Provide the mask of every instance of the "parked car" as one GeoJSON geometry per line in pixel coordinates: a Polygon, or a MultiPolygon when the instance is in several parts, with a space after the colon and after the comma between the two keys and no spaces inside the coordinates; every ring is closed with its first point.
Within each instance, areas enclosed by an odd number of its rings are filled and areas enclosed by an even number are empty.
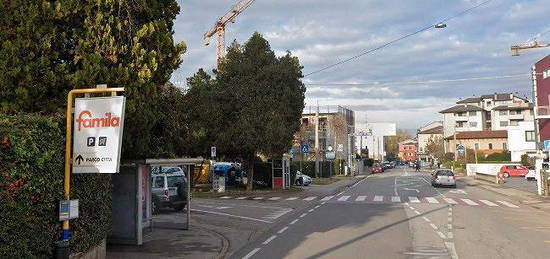
{"type": "Polygon", "coordinates": [[[379,165],[381,164],[375,163],[371,168],[373,174],[382,173],[384,172],[384,169],[379,165]]]}
{"type": "Polygon", "coordinates": [[[536,172],[534,167],[530,167],[527,174],[525,175],[525,179],[529,181],[536,180],[536,172]]]}
{"type": "Polygon", "coordinates": [[[153,167],[151,172],[152,184],[152,209],[153,213],[157,213],[160,208],[170,207],[178,211],[183,210],[187,204],[187,179],[182,168],[178,167],[153,167]]]}
{"type": "Polygon", "coordinates": [[[389,162],[383,162],[381,165],[381,166],[384,170],[391,169],[393,168],[389,162]]]}
{"type": "Polygon", "coordinates": [[[529,171],[530,170],[526,167],[517,165],[506,165],[501,167],[500,172],[505,178],[517,176],[524,177],[529,171]]]}
{"type": "Polygon", "coordinates": [[[296,172],[295,181],[295,185],[306,186],[310,185],[312,182],[312,178],[304,174],[299,171],[296,172]]]}
{"type": "Polygon", "coordinates": [[[436,169],[432,174],[432,186],[450,186],[454,188],[456,188],[456,182],[454,174],[450,169],[436,169]]]}

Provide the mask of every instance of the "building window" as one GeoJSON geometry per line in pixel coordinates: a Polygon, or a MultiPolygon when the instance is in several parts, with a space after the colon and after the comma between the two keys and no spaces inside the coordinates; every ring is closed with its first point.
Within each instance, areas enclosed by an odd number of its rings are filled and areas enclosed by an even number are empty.
{"type": "Polygon", "coordinates": [[[511,120],[509,125],[512,126],[518,126],[518,121],[516,120],[511,120]]]}
{"type": "Polygon", "coordinates": [[[463,117],[461,116],[466,116],[466,112],[459,112],[454,114],[456,115],[454,116],[463,117]]]}
{"type": "Polygon", "coordinates": [[[491,151],[493,148],[493,147],[492,143],[490,143],[489,142],[488,147],[491,151]]]}
{"type": "Polygon", "coordinates": [[[486,104],[487,106],[491,106],[492,104],[492,102],[491,101],[487,101],[486,104]]]}
{"type": "Polygon", "coordinates": [[[503,146],[503,150],[507,150],[507,143],[503,143],[502,146],[503,146]]]}
{"type": "Polygon", "coordinates": [[[500,121],[500,126],[503,127],[508,126],[508,121],[500,121]]]}
{"type": "Polygon", "coordinates": [[[535,142],[535,132],[533,131],[525,131],[525,138],[526,142],[535,142]]]}
{"type": "Polygon", "coordinates": [[[469,116],[476,116],[477,115],[477,111],[470,111],[469,114],[469,116]]]}
{"type": "Polygon", "coordinates": [[[458,128],[463,128],[465,124],[465,122],[456,122],[456,125],[454,125],[458,128]]]}
{"type": "Polygon", "coordinates": [[[544,70],[543,73],[543,79],[549,78],[550,76],[550,68],[548,68],[544,70]]]}
{"type": "Polygon", "coordinates": [[[534,115],[534,110],[529,110],[530,115],[534,115]]]}
{"type": "Polygon", "coordinates": [[[500,112],[499,110],[499,115],[508,115],[508,111],[506,110],[501,110],[500,112]]]}
{"type": "Polygon", "coordinates": [[[477,122],[469,122],[470,127],[477,127],[477,122]]]}
{"type": "Polygon", "coordinates": [[[520,114],[520,112],[519,111],[511,110],[509,114],[512,115],[520,114]]]}
{"type": "Polygon", "coordinates": [[[479,150],[479,143],[475,143],[474,148],[476,149],[474,150],[479,150]]]}

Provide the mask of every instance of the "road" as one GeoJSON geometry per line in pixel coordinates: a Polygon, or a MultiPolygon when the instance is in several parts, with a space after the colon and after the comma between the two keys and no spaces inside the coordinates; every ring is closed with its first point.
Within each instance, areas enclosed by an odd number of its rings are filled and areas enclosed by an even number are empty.
{"type": "Polygon", "coordinates": [[[218,204],[236,204],[255,206],[260,203],[265,207],[247,211],[258,216],[250,218],[266,221],[264,230],[250,239],[245,246],[232,254],[231,258],[436,258],[550,258],[550,215],[492,192],[459,182],[457,188],[433,188],[429,182],[429,172],[416,172],[406,167],[400,167],[379,175],[371,175],[338,194],[321,197],[304,197],[272,199],[253,197],[224,197],[227,202],[218,204]],[[288,204],[295,204],[290,210],[288,204]]]}

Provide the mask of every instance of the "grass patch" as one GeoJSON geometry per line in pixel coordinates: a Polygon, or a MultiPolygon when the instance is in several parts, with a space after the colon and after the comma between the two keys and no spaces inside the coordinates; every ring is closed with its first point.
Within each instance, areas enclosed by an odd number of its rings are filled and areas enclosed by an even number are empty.
{"type": "Polygon", "coordinates": [[[328,185],[338,181],[340,180],[336,178],[312,178],[312,183],[318,185],[328,185]]]}

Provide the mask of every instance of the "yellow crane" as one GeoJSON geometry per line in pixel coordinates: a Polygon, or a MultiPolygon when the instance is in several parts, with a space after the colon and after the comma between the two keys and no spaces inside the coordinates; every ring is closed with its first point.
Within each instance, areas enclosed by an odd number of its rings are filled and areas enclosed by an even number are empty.
{"type": "Polygon", "coordinates": [[[203,40],[205,45],[209,45],[211,37],[218,33],[217,47],[216,51],[217,55],[217,64],[219,64],[221,60],[225,55],[225,27],[229,22],[234,23],[236,17],[252,4],[256,0],[243,0],[238,3],[234,5],[232,9],[223,16],[219,18],[214,25],[209,31],[204,34],[203,40]]]}
{"type": "Polygon", "coordinates": [[[518,45],[511,46],[512,57],[513,56],[519,56],[519,50],[528,49],[539,48],[550,47],[550,44],[541,44],[537,41],[535,39],[535,41],[518,45]]]}

